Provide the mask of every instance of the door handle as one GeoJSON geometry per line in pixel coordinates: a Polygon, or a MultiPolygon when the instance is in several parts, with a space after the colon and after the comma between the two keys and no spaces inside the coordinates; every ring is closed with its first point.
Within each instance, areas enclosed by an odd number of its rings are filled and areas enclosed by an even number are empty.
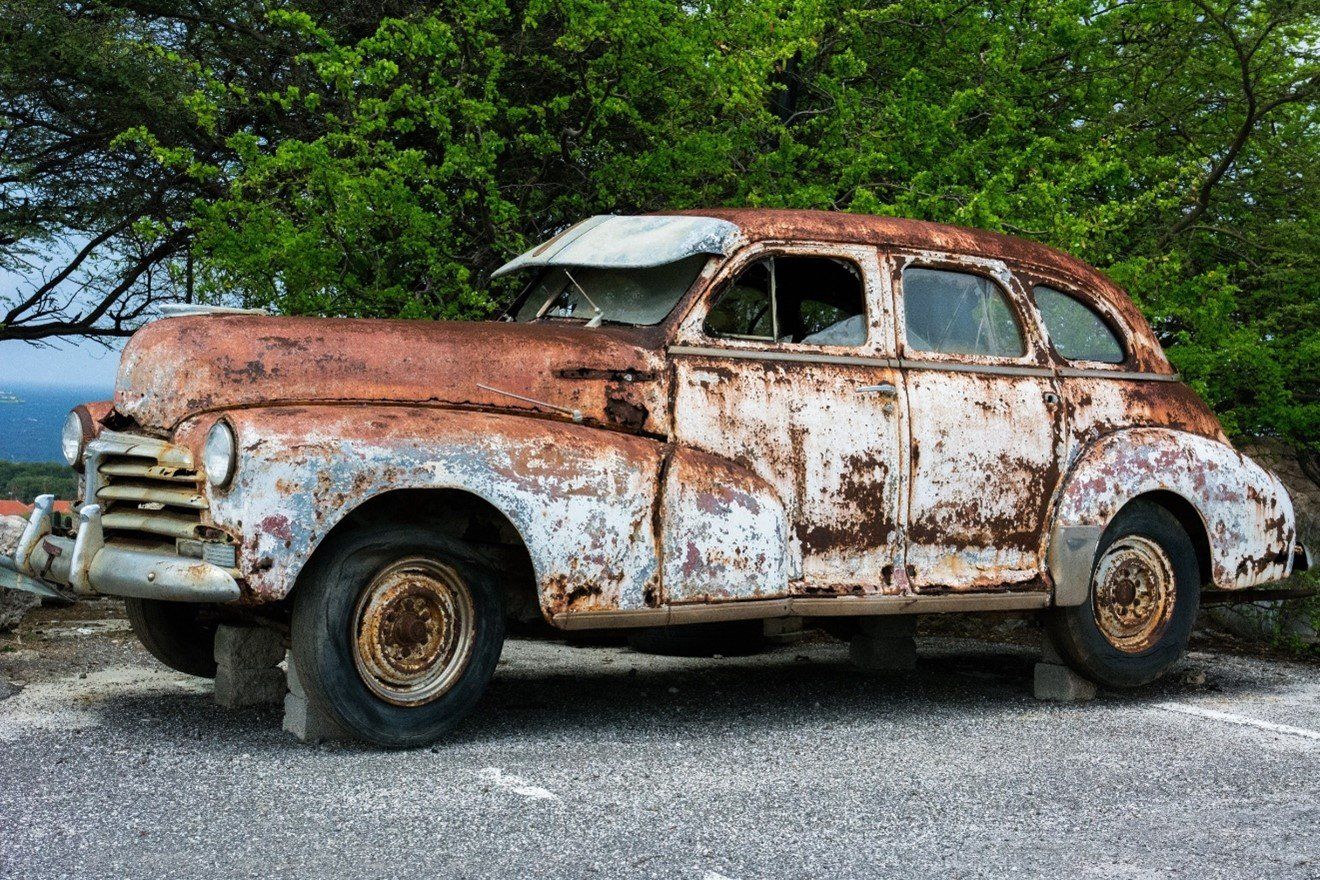
{"type": "Polygon", "coordinates": [[[897,387],[891,383],[880,383],[882,384],[857,386],[856,392],[860,394],[877,394],[887,397],[897,397],[898,391],[897,387]]]}

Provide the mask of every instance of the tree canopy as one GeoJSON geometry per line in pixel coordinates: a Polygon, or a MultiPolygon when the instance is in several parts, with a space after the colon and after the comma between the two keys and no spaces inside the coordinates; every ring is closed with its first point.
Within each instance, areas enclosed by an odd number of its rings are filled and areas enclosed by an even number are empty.
{"type": "Polygon", "coordinates": [[[490,272],[520,248],[587,214],[727,205],[789,206],[907,216],[1009,232],[1060,247],[1099,267],[1133,293],[1175,363],[1238,436],[1278,436],[1320,455],[1320,246],[1316,97],[1320,87],[1320,0],[894,0],[723,0],[679,5],[668,0],[466,0],[435,9],[321,4],[274,0],[64,3],[47,0],[2,0],[7,57],[0,61],[5,147],[0,163],[0,259],[10,264],[66,242],[116,242],[75,296],[12,291],[0,338],[37,338],[44,332],[125,332],[155,296],[226,298],[293,313],[450,318],[487,317],[509,292],[489,284],[490,272]],[[121,289],[111,305],[90,320],[76,305],[121,289]]]}

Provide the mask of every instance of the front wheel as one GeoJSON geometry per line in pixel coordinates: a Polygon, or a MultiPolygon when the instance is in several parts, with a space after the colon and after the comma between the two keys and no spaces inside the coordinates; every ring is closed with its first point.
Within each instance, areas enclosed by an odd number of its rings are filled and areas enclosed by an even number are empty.
{"type": "Polygon", "coordinates": [[[1123,508],[1102,535],[1093,567],[1088,601],[1082,605],[1053,609],[1048,619],[1047,633],[1072,668],[1101,684],[1116,688],[1138,687],[1157,679],[1181,658],[1187,646],[1199,607],[1200,577],[1194,545],[1180,523],[1168,510],[1150,502],[1136,501],[1123,508]]]}
{"type": "Polygon", "coordinates": [[[404,524],[370,525],[330,540],[300,579],[293,612],[292,649],[297,671],[309,702],[353,736],[384,747],[416,747],[441,738],[473,709],[494,672],[504,640],[504,608],[495,578],[466,543],[404,524]]]}

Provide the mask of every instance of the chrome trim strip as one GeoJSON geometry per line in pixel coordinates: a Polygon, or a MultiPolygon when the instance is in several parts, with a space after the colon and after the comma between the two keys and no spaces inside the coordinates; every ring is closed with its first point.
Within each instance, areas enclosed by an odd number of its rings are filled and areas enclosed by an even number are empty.
{"type": "Polygon", "coordinates": [[[894,359],[862,356],[829,355],[780,351],[764,351],[701,346],[675,345],[667,349],[670,354],[768,361],[897,367],[899,362],[894,359]]]}
{"type": "Polygon", "coordinates": [[[1145,372],[1115,371],[1092,369],[1068,368],[1059,368],[1058,373],[1061,377],[1074,378],[1104,378],[1143,381],[1180,382],[1182,376],[1178,373],[1165,374],[1145,372]]]}
{"type": "Polygon", "coordinates": [[[918,370],[979,373],[983,374],[1051,378],[1056,376],[1084,378],[1098,378],[1146,381],[1178,382],[1182,380],[1179,374],[1172,374],[1068,368],[987,364],[977,364],[903,358],[882,358],[859,355],[833,355],[799,352],[752,350],[707,346],[673,345],[668,348],[668,354],[761,361],[872,366],[918,370]]]}
{"type": "Polygon", "coordinates": [[[554,615],[551,622],[557,627],[567,630],[604,629],[800,616],[813,617],[865,616],[964,611],[996,611],[1033,610],[1048,607],[1051,598],[1048,592],[1009,592],[956,594],[816,597],[793,597],[764,600],[735,601],[713,604],[673,605],[651,608],[581,613],[561,612],[554,615]]]}

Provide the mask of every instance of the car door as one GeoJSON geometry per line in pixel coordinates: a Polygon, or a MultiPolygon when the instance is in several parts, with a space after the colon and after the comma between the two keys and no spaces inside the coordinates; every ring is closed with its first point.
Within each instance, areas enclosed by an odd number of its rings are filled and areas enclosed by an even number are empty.
{"type": "Polygon", "coordinates": [[[1051,497],[1058,479],[1064,436],[1059,392],[1033,311],[1026,307],[1020,286],[1004,262],[967,256],[895,252],[890,256],[904,388],[909,410],[910,469],[908,495],[906,563],[908,578],[916,592],[1043,588],[1043,532],[1051,497]]]}
{"type": "MultiPolygon", "coordinates": [[[[768,485],[782,503],[788,521],[787,560],[782,583],[748,582],[732,571],[727,583],[716,583],[718,569],[696,580],[667,557],[664,562],[666,600],[673,603],[778,596],[786,592],[824,594],[894,591],[901,572],[902,485],[905,477],[905,407],[893,354],[893,323],[888,285],[873,248],[843,244],[752,245],[730,260],[681,324],[669,350],[673,373],[673,436],[678,447],[712,454],[768,485]]],[[[691,533],[704,514],[691,503],[665,509],[665,533],[691,533]]],[[[669,481],[682,477],[671,468],[669,481]]]]}

